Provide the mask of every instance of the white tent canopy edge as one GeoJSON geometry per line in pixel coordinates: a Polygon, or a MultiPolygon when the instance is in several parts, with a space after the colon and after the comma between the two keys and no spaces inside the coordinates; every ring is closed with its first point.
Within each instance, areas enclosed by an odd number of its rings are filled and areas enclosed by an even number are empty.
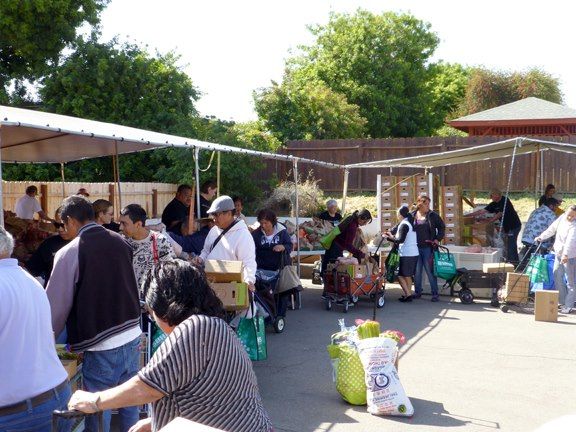
{"type": "MultiPolygon", "coordinates": [[[[55,163],[62,163],[79,160],[149,150],[157,148],[178,147],[195,149],[195,151],[204,150],[244,154],[257,157],[288,161],[292,162],[293,166],[299,161],[335,169],[343,169],[342,165],[287,155],[270,153],[206,142],[188,138],[108,123],[26,109],[0,106],[0,180],[2,177],[2,162],[55,163]]],[[[0,181],[0,225],[3,225],[2,181],[0,181]]]]}

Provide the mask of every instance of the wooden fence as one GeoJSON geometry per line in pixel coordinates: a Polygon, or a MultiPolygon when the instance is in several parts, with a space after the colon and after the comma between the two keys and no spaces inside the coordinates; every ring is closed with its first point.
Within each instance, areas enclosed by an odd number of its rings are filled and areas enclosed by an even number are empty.
{"type": "MultiPolygon", "coordinates": [[[[43,208],[49,215],[53,215],[62,202],[63,197],[76,193],[81,188],[86,188],[90,195],[89,200],[106,199],[113,203],[117,220],[120,207],[118,190],[114,183],[85,183],[65,182],[65,192],[62,191],[62,182],[21,182],[3,181],[3,201],[4,209],[13,211],[17,200],[24,195],[27,186],[36,185],[39,191],[39,199],[43,208]]],[[[134,203],[140,204],[146,211],[149,217],[159,217],[165,207],[175,196],[177,185],[165,183],[128,183],[121,183],[121,206],[134,203]]]]}
{"type": "MultiPolygon", "coordinates": [[[[287,143],[280,153],[342,164],[347,164],[407,157],[459,149],[500,141],[509,137],[436,137],[380,139],[293,141],[287,143]]],[[[430,170],[435,174],[440,175],[442,185],[462,185],[465,190],[488,190],[492,187],[507,188],[511,157],[494,160],[449,166],[430,170]]],[[[576,164],[576,155],[557,152],[544,152],[543,161],[543,184],[552,183],[562,192],[576,192],[576,179],[574,175],[576,164]]],[[[511,191],[533,191],[535,186],[540,180],[536,170],[539,156],[533,154],[518,156],[515,162],[511,185],[511,191]]],[[[376,187],[376,178],[378,174],[399,176],[416,174],[420,170],[410,169],[387,169],[366,168],[349,170],[349,191],[374,191],[376,187]]],[[[299,163],[299,171],[303,176],[312,171],[314,178],[321,180],[320,186],[324,191],[335,192],[342,191],[343,181],[343,171],[299,163]]],[[[280,179],[288,178],[292,165],[282,161],[265,161],[265,168],[253,176],[259,180],[269,179],[275,176],[280,179]]],[[[548,136],[541,138],[550,141],[576,143],[576,135],[552,137],[548,136]]]]}

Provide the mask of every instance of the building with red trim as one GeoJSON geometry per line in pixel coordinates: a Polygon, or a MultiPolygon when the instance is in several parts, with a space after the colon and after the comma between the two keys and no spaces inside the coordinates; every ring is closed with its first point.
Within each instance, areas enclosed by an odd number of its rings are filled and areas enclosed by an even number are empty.
{"type": "Polygon", "coordinates": [[[528,136],[532,135],[545,136],[576,135],[576,110],[559,104],[533,97],[528,98],[466,116],[458,118],[449,122],[450,126],[468,133],[471,136],[528,136]]]}

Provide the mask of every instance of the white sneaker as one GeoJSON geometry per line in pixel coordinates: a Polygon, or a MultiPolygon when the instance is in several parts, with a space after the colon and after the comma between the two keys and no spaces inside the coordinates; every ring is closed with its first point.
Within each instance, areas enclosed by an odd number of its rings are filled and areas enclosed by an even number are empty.
{"type": "Polygon", "coordinates": [[[560,311],[563,314],[570,314],[570,313],[572,309],[568,307],[562,307],[560,311]]]}

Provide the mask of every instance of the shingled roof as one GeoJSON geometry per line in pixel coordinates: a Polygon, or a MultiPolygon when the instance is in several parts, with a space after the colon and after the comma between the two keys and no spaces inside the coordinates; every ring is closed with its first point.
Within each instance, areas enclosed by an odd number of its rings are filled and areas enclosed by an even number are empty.
{"type": "Polygon", "coordinates": [[[574,134],[576,130],[576,110],[559,104],[533,97],[529,97],[524,99],[480,112],[458,118],[449,122],[451,126],[474,135],[521,135],[542,134],[546,135],[567,134],[574,134]]]}

